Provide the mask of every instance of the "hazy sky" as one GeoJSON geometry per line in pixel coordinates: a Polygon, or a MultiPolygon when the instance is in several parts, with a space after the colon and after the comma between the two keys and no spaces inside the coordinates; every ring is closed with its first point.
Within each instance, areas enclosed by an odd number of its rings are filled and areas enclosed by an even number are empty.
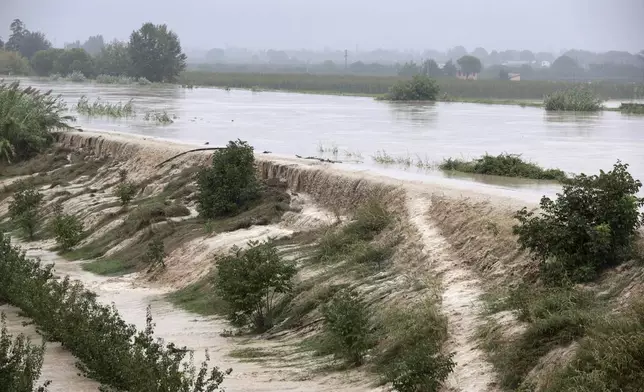
{"type": "Polygon", "coordinates": [[[43,30],[56,46],[99,33],[109,40],[115,38],[124,39],[144,22],[166,23],[178,34],[185,49],[237,46],[262,49],[274,48],[287,49],[311,48],[356,49],[392,48],[407,49],[444,49],[461,44],[471,51],[479,45],[487,49],[524,49],[553,51],[576,48],[601,51],[610,49],[635,51],[644,50],[644,0],[473,0],[397,0],[393,1],[371,0],[180,0],[0,0],[0,36],[6,40],[10,21],[15,18],[21,18],[30,30],[43,30]]]}

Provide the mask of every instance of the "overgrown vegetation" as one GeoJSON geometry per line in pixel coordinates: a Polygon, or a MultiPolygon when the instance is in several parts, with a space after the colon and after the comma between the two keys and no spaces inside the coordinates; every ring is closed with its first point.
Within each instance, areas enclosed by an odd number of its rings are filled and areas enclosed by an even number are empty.
{"type": "Polygon", "coordinates": [[[68,121],[72,121],[73,117],[65,115],[66,105],[60,97],[51,95],[51,91],[44,93],[31,87],[21,88],[18,81],[10,84],[0,83],[0,134],[0,160],[12,161],[29,158],[51,146],[53,142],[52,131],[69,129],[68,121]]]}
{"type": "Polygon", "coordinates": [[[171,124],[174,122],[173,119],[176,119],[176,116],[169,116],[166,111],[162,111],[164,112],[149,112],[145,114],[144,119],[146,121],[153,121],[159,124],[171,124]]]}
{"type": "Polygon", "coordinates": [[[619,108],[622,113],[629,114],[644,114],[644,104],[640,103],[621,103],[620,108],[619,108]]]}
{"type": "Polygon", "coordinates": [[[513,230],[519,237],[519,244],[530,252],[539,263],[545,279],[552,282],[557,282],[569,280],[577,282],[592,280],[604,268],[617,265],[632,256],[632,245],[638,229],[644,222],[644,215],[637,210],[644,205],[644,199],[636,196],[642,185],[640,181],[634,179],[627,170],[629,166],[618,161],[610,172],[600,171],[599,175],[589,175],[582,174],[575,176],[563,186],[563,192],[558,194],[556,201],[544,196],[540,201],[541,213],[537,214],[524,208],[515,214],[520,223],[513,230]]]}
{"type": "Polygon", "coordinates": [[[602,101],[591,89],[584,87],[569,88],[571,89],[557,91],[547,95],[544,98],[544,106],[547,111],[564,111],[587,112],[594,112],[602,109],[602,101]]]}
{"type": "Polygon", "coordinates": [[[262,332],[273,327],[275,304],[278,295],[287,295],[292,289],[292,279],[296,272],[295,267],[278,256],[275,246],[269,242],[262,243],[250,241],[246,250],[236,247],[231,250],[231,254],[223,258],[217,262],[217,273],[214,280],[214,285],[221,298],[227,302],[229,310],[229,319],[234,323],[241,326],[252,324],[256,331],[262,332]]]}
{"type": "Polygon", "coordinates": [[[440,91],[439,87],[435,80],[423,75],[415,75],[409,80],[400,81],[393,85],[383,99],[394,101],[435,101],[440,91]]]}
{"type": "Polygon", "coordinates": [[[27,184],[23,184],[23,186],[13,194],[13,199],[9,205],[9,214],[13,225],[22,230],[25,236],[33,240],[39,224],[40,214],[40,209],[43,199],[43,195],[31,185],[27,184]]]}
{"type": "Polygon", "coordinates": [[[214,152],[212,160],[212,166],[201,171],[198,177],[198,192],[197,199],[200,216],[207,219],[212,219],[237,212],[240,208],[259,196],[259,186],[256,178],[253,147],[240,140],[229,142],[226,148],[214,152]]]}
{"type": "Polygon", "coordinates": [[[146,258],[150,266],[150,270],[151,270],[157,267],[165,268],[164,258],[166,257],[164,244],[162,239],[158,237],[149,242],[146,254],[146,258]]]}
{"type": "Polygon", "coordinates": [[[68,251],[81,241],[83,233],[83,228],[82,223],[76,216],[63,213],[61,204],[56,206],[56,207],[54,216],[51,223],[51,229],[58,244],[63,251],[68,251]]]}
{"type": "Polygon", "coordinates": [[[76,106],[76,111],[81,114],[88,116],[103,116],[115,118],[131,117],[135,115],[132,99],[125,104],[104,102],[98,97],[92,104],[86,96],[81,96],[76,106]]]}
{"type": "Polygon", "coordinates": [[[217,391],[228,370],[224,372],[216,367],[210,368],[207,361],[197,367],[190,361],[184,361],[189,351],[185,348],[177,347],[173,343],[166,344],[153,338],[154,326],[148,309],[147,326],[144,331],[137,331],[135,327],[124,322],[114,307],[100,304],[93,293],[85,289],[81,283],[56,279],[52,273],[53,265],[44,266],[38,261],[27,259],[20,249],[12,246],[8,237],[0,233],[0,288],[0,299],[18,307],[39,326],[44,335],[50,340],[60,342],[79,359],[78,366],[82,374],[118,391],[191,392],[217,391]]]}
{"type": "Polygon", "coordinates": [[[115,189],[115,195],[121,200],[121,205],[125,206],[129,204],[136,195],[138,191],[138,186],[134,183],[127,180],[127,171],[123,170],[119,174],[120,177],[119,182],[115,189]]]}
{"type": "Polygon", "coordinates": [[[325,322],[325,330],[328,335],[327,338],[331,351],[351,364],[357,366],[361,365],[368,350],[375,344],[370,329],[370,322],[366,306],[357,293],[347,290],[342,290],[334,295],[330,303],[326,304],[323,309],[323,314],[325,322]]]}
{"type": "Polygon", "coordinates": [[[448,171],[452,170],[467,173],[483,174],[510,177],[517,177],[542,180],[555,180],[565,182],[568,177],[564,171],[557,169],[544,169],[536,164],[524,161],[519,155],[503,153],[496,156],[486,154],[479,158],[469,161],[452,158],[448,158],[439,165],[439,169],[448,171]]]}
{"type": "Polygon", "coordinates": [[[99,84],[107,84],[130,85],[134,84],[143,85],[148,85],[152,83],[144,77],[137,78],[125,75],[117,75],[101,74],[96,77],[95,82],[99,84]]]}
{"type": "Polygon", "coordinates": [[[45,346],[44,342],[38,346],[33,345],[30,340],[22,334],[18,335],[15,339],[8,332],[6,325],[6,317],[4,313],[0,313],[0,392],[46,392],[46,388],[51,382],[47,382],[40,386],[36,385],[40,376],[43,363],[45,346]]]}

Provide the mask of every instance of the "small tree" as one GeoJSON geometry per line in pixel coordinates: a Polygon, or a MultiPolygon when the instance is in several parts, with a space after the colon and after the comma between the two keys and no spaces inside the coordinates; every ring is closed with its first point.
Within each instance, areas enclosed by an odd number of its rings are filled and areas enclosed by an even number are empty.
{"type": "Polygon", "coordinates": [[[198,179],[198,208],[200,215],[206,219],[210,219],[236,212],[241,207],[258,196],[259,190],[255,170],[253,148],[243,141],[239,140],[229,142],[226,148],[214,152],[212,160],[212,167],[200,171],[198,179]]]}
{"type": "Polygon", "coordinates": [[[563,189],[554,201],[544,196],[541,200],[541,215],[530,212],[525,208],[517,212],[516,217],[520,224],[514,227],[514,233],[519,236],[518,242],[523,248],[528,249],[541,264],[545,279],[557,281],[561,280],[584,281],[594,278],[602,268],[618,264],[631,256],[633,240],[637,230],[644,222],[644,215],[637,210],[644,205],[644,199],[636,196],[642,185],[640,181],[634,179],[627,170],[629,166],[618,161],[611,171],[589,176],[582,174],[574,177],[563,189]]]}
{"type": "Polygon", "coordinates": [[[137,192],[137,187],[135,183],[127,181],[127,171],[123,169],[119,171],[119,184],[116,186],[114,194],[120,199],[122,205],[124,206],[128,205],[135,196],[137,192]]]}
{"type": "Polygon", "coordinates": [[[13,198],[9,206],[9,212],[12,222],[22,230],[27,237],[31,240],[34,238],[34,235],[37,228],[40,211],[40,207],[44,196],[32,186],[26,186],[14,193],[13,198]]]}
{"type": "Polygon", "coordinates": [[[186,56],[183,52],[177,35],[164,24],[160,25],[155,25],[151,23],[146,23],[138,30],[131,33],[128,50],[132,68],[133,76],[145,78],[153,82],[169,82],[174,81],[181,71],[185,70],[186,64],[186,56]]]}
{"type": "Polygon", "coordinates": [[[359,298],[357,294],[351,291],[343,290],[335,294],[330,304],[326,305],[323,310],[326,330],[328,334],[329,342],[337,356],[342,357],[352,364],[357,365],[362,365],[367,350],[373,346],[373,340],[370,331],[370,324],[366,306],[359,298]]]}
{"type": "Polygon", "coordinates": [[[59,203],[55,208],[55,214],[51,225],[57,243],[58,243],[64,252],[69,250],[79,243],[82,237],[83,229],[82,222],[74,215],[63,214],[62,207],[59,203]]]}
{"type": "Polygon", "coordinates": [[[401,81],[392,86],[385,98],[389,100],[398,101],[435,101],[440,89],[436,81],[424,75],[415,75],[411,80],[405,81],[401,81]]]}
{"type": "Polygon", "coordinates": [[[0,391],[15,392],[46,392],[46,387],[51,383],[48,381],[42,386],[36,388],[36,383],[40,375],[43,362],[45,346],[44,342],[39,346],[32,345],[31,341],[22,334],[18,335],[15,339],[9,334],[6,325],[6,317],[4,313],[0,313],[0,391]]]}
{"type": "Polygon", "coordinates": [[[295,267],[280,258],[274,245],[270,242],[260,243],[256,241],[250,241],[246,251],[234,246],[231,254],[221,259],[217,264],[217,273],[214,282],[215,288],[229,307],[231,321],[243,325],[251,322],[257,331],[265,331],[273,326],[274,304],[276,295],[290,293],[292,289],[291,281],[296,272],[295,267]]]}
{"type": "Polygon", "coordinates": [[[481,61],[477,58],[469,55],[465,55],[457,60],[457,62],[461,68],[462,72],[468,75],[472,75],[480,73],[482,69],[481,61]]]}
{"type": "Polygon", "coordinates": [[[150,269],[152,269],[159,264],[163,268],[165,268],[164,260],[166,255],[163,240],[157,237],[148,243],[148,246],[146,254],[146,259],[150,265],[150,269]]]}

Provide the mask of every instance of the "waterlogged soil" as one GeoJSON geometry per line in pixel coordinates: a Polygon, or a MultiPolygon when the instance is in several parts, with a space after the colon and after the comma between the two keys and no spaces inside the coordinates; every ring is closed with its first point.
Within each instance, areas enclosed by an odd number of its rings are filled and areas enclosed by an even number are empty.
{"type": "Polygon", "coordinates": [[[436,163],[447,157],[470,159],[485,154],[515,153],[546,168],[559,168],[567,172],[597,173],[601,169],[610,169],[617,159],[630,164],[634,178],[644,179],[644,140],[640,131],[644,128],[644,116],[629,116],[610,111],[591,114],[547,113],[541,108],[463,103],[393,103],[366,98],[273,92],[227,91],[211,88],[184,89],[179,86],[122,86],[27,79],[22,82],[43,89],[52,89],[69,103],[78,125],[83,128],[122,132],[175,140],[196,145],[218,146],[239,138],[246,140],[260,152],[265,151],[286,155],[322,156],[346,162],[342,165],[357,170],[368,170],[400,178],[438,183],[467,190],[485,190],[491,188],[508,196],[529,194],[534,201],[544,193],[553,194],[559,187],[549,182],[531,181],[486,176],[446,174],[435,170],[418,169],[414,165],[416,161],[436,163]],[[82,95],[112,103],[132,101],[138,116],[126,119],[88,118],[74,112],[73,107],[82,95]],[[371,157],[383,150],[395,157],[408,157],[414,162],[411,167],[377,165],[371,157]],[[150,111],[165,111],[177,117],[172,124],[162,125],[143,120],[144,114],[150,111]],[[318,151],[321,143],[326,152],[318,151]]]}
{"type": "MultiPolygon", "coordinates": [[[[180,346],[185,346],[195,351],[195,363],[204,360],[207,349],[211,359],[211,363],[223,369],[232,368],[234,372],[226,378],[224,385],[228,390],[235,391],[271,392],[276,391],[353,391],[357,392],[378,390],[365,381],[360,382],[346,374],[335,373],[329,376],[313,375],[312,369],[290,368],[284,363],[277,361],[264,361],[260,363],[233,359],[228,355],[232,349],[245,347],[239,346],[240,338],[221,337],[222,332],[233,329],[225,322],[215,317],[204,317],[184,311],[173,306],[164,299],[167,289],[144,283],[134,274],[116,277],[99,276],[82,270],[82,262],[71,262],[48,250],[48,244],[41,243],[23,244],[28,257],[38,257],[45,263],[55,263],[55,274],[81,281],[86,287],[97,294],[100,301],[106,304],[114,304],[126,322],[134,324],[141,330],[145,327],[146,311],[149,305],[156,325],[155,335],[180,346]]],[[[94,382],[73,375],[73,356],[61,349],[54,346],[48,349],[48,356],[44,367],[43,378],[61,381],[52,391],[94,391],[96,387],[94,382]]],[[[253,347],[269,352],[278,344],[259,340],[253,347]]]]}

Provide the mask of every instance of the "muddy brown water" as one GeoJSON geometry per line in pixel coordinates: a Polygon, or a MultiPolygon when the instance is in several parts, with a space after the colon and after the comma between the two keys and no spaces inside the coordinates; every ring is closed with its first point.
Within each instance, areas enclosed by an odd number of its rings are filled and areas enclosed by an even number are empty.
{"type": "Polygon", "coordinates": [[[351,170],[365,170],[403,179],[440,183],[462,189],[492,191],[535,201],[544,193],[552,194],[559,188],[551,183],[485,176],[447,175],[439,171],[391,166],[386,168],[374,163],[371,157],[381,149],[391,155],[436,162],[448,157],[474,158],[483,154],[516,153],[545,167],[555,167],[570,172],[596,173],[601,169],[608,170],[619,159],[631,165],[631,171],[635,177],[644,180],[644,116],[629,116],[616,112],[604,112],[595,114],[547,113],[541,108],[460,103],[415,104],[382,102],[369,98],[236,90],[228,91],[212,88],[185,89],[178,86],[126,86],[60,82],[30,79],[22,82],[60,94],[73,107],[84,94],[92,101],[99,97],[108,102],[124,102],[132,99],[138,116],[130,119],[89,118],[77,114],[77,125],[81,127],[138,134],[197,144],[224,145],[227,141],[239,138],[249,141],[257,150],[286,155],[321,155],[317,148],[320,143],[329,148],[337,147],[337,158],[346,161],[363,160],[360,164],[344,165],[351,170]],[[173,124],[160,126],[143,120],[143,114],[155,110],[163,110],[178,117],[173,124]]]}

